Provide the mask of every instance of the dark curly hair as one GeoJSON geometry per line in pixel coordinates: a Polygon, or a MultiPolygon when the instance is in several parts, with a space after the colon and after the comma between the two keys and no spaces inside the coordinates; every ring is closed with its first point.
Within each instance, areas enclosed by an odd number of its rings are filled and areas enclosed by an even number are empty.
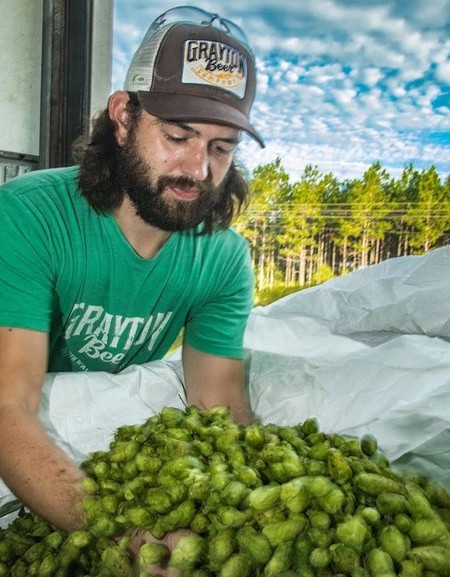
{"type": "MultiPolygon", "coordinates": [[[[120,206],[126,191],[121,188],[117,167],[121,151],[116,141],[115,132],[115,125],[109,115],[108,109],[104,109],[93,122],[91,133],[81,137],[73,144],[73,155],[80,168],[79,177],[79,185],[81,193],[98,213],[106,213],[120,206]]],[[[247,181],[243,173],[233,162],[221,186],[222,193],[212,212],[205,221],[202,230],[203,234],[209,234],[215,229],[225,229],[229,227],[235,215],[238,214],[247,201],[249,190],[247,181]]],[[[135,130],[141,116],[144,112],[135,93],[129,93],[129,99],[127,103],[127,110],[129,117],[129,132],[135,130]]]]}

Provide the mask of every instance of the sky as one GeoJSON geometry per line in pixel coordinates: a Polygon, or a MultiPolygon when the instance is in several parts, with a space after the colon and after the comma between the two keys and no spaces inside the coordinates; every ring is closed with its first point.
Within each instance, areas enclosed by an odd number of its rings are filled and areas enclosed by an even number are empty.
{"type": "MultiPolygon", "coordinates": [[[[418,169],[426,169],[434,165],[443,179],[450,173],[450,0],[283,0],[229,0],[220,7],[217,2],[199,0],[192,4],[236,22],[245,32],[255,56],[257,69],[257,93],[251,115],[252,122],[267,143],[264,150],[248,136],[244,137],[239,147],[238,159],[249,171],[279,158],[292,183],[298,181],[307,165],[315,166],[323,173],[331,173],[340,180],[360,178],[374,162],[379,162],[395,179],[410,162],[418,169]]],[[[132,56],[151,22],[161,13],[181,3],[164,0],[114,0],[112,90],[121,89],[132,56]]]]}

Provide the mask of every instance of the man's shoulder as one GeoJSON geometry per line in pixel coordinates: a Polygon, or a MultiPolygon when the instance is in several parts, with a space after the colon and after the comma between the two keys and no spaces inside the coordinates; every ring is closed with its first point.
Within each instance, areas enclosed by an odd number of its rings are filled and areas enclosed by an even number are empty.
{"type": "Polygon", "coordinates": [[[235,229],[232,227],[230,227],[221,231],[217,237],[217,244],[234,256],[243,256],[249,249],[248,241],[235,229]]]}
{"type": "Polygon", "coordinates": [[[43,200],[50,195],[55,194],[59,196],[63,190],[71,194],[78,190],[78,166],[31,171],[16,177],[9,180],[0,187],[0,192],[2,197],[22,198],[20,199],[33,198],[43,200]]]}

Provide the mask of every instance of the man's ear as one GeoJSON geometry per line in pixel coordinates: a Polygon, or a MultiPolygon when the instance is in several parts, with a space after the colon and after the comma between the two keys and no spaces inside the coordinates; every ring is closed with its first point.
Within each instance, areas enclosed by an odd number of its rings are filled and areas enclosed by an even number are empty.
{"type": "Polygon", "coordinates": [[[125,91],[116,91],[109,97],[108,104],[108,109],[109,115],[115,126],[115,134],[118,146],[122,146],[125,144],[128,132],[128,128],[127,128],[129,117],[127,109],[127,104],[129,100],[129,94],[125,91]]]}

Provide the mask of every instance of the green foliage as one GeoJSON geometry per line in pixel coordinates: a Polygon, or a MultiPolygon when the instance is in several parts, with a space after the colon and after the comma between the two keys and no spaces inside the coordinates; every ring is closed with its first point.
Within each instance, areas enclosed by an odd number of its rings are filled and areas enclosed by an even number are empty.
{"type": "Polygon", "coordinates": [[[312,276],[312,281],[313,285],[321,284],[333,278],[334,277],[333,272],[330,266],[326,264],[322,264],[316,271],[312,276]]]}
{"type": "Polygon", "coordinates": [[[408,210],[404,220],[411,228],[410,243],[413,248],[419,252],[426,252],[436,245],[445,232],[449,230],[450,195],[448,188],[441,186],[439,177],[434,167],[423,171],[418,176],[416,196],[414,203],[409,203],[408,210]]]}
{"type": "Polygon", "coordinates": [[[271,303],[284,297],[299,291],[300,290],[298,286],[290,286],[286,287],[283,285],[279,285],[272,288],[266,288],[256,293],[255,298],[255,306],[265,306],[271,303]]]}
{"type": "Polygon", "coordinates": [[[398,179],[392,178],[379,162],[373,163],[360,178],[340,182],[331,174],[322,174],[317,167],[307,166],[298,182],[291,183],[278,157],[274,162],[255,168],[250,180],[251,198],[247,210],[242,212],[234,225],[249,241],[256,282],[256,304],[266,304],[298,289],[317,284],[359,268],[376,264],[388,258],[423,253],[450,243],[450,175],[442,182],[434,166],[420,171],[407,164],[398,179]]]}

